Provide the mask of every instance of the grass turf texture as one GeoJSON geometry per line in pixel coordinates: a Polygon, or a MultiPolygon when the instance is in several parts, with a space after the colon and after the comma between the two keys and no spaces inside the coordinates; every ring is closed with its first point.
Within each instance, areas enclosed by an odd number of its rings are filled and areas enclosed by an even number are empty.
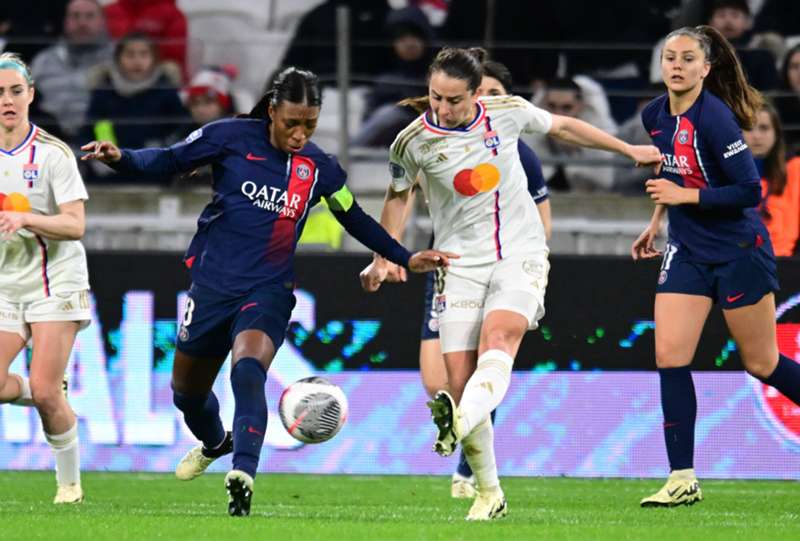
{"type": "Polygon", "coordinates": [[[697,539],[705,541],[721,539],[800,539],[800,484],[795,482],[707,481],[701,483],[706,500],[693,506],[668,509],[639,509],[638,499],[660,488],[660,480],[601,480],[553,478],[505,478],[504,487],[509,503],[509,517],[487,524],[464,522],[470,502],[449,498],[449,478],[398,476],[328,476],[260,474],[256,481],[251,517],[227,517],[222,474],[209,474],[190,482],[176,481],[172,475],[84,473],[82,483],[88,499],[80,506],[56,506],[51,503],[54,492],[54,477],[52,472],[0,472],[0,521],[3,540],[62,539],[100,540],[187,539],[304,539],[379,539],[497,540],[502,539],[614,539],[697,539]]]}

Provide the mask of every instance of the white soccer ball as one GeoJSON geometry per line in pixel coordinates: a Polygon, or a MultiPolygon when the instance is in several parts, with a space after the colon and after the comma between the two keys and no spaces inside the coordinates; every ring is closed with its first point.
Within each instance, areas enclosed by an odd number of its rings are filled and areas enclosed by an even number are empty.
{"type": "Polygon", "coordinates": [[[346,420],[348,412],[348,404],[347,399],[342,389],[323,378],[314,376],[301,379],[292,384],[283,391],[279,401],[278,409],[281,420],[288,433],[296,439],[305,443],[320,443],[331,439],[341,428],[346,420]]]}

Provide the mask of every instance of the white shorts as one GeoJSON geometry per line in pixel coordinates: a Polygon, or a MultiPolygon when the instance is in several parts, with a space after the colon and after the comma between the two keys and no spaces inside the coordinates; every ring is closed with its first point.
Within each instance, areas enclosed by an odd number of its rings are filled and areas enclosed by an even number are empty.
{"type": "Polygon", "coordinates": [[[44,299],[26,303],[14,303],[0,298],[0,331],[19,334],[26,343],[31,337],[30,324],[38,322],[67,321],[74,321],[80,323],[79,331],[85,328],[91,323],[91,313],[88,290],[83,291],[56,293],[44,299]]]}
{"type": "Polygon", "coordinates": [[[450,267],[436,280],[437,294],[434,300],[434,305],[439,315],[440,342],[443,353],[478,350],[482,322],[488,313],[495,310],[506,310],[518,313],[527,319],[529,329],[537,329],[539,320],[544,316],[544,299],[549,269],[548,253],[543,251],[505,259],[485,265],[470,267],[450,267]]]}

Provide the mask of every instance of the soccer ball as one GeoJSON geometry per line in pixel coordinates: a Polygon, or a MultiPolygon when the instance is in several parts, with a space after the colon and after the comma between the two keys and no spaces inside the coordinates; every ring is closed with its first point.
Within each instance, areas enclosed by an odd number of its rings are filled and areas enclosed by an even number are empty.
{"type": "Polygon", "coordinates": [[[279,402],[278,409],[281,420],[288,433],[296,439],[305,443],[320,443],[331,439],[342,427],[347,417],[348,411],[348,401],[342,389],[323,378],[314,376],[301,379],[292,384],[282,392],[279,402]]]}

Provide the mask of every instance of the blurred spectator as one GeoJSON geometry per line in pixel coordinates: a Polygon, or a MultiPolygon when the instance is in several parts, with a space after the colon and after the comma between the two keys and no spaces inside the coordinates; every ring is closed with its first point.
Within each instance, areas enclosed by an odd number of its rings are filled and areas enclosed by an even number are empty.
{"type": "Polygon", "coordinates": [[[29,0],[24,2],[7,0],[0,3],[0,52],[11,51],[18,53],[26,63],[30,63],[37,53],[53,43],[61,30],[66,6],[69,0],[29,0]]]}
{"type": "Polygon", "coordinates": [[[765,0],[762,8],[755,21],[755,32],[776,32],[785,37],[796,36],[800,36],[800,3],[796,0],[765,0]]]}
{"type": "Polygon", "coordinates": [[[92,69],[108,63],[112,57],[112,47],[108,40],[102,9],[97,0],[71,0],[67,6],[63,24],[63,36],[56,44],[40,52],[33,60],[31,70],[38,96],[37,100],[41,109],[55,118],[61,133],[69,140],[74,139],[82,127],[89,104],[88,76],[92,69]]]}
{"type": "Polygon", "coordinates": [[[513,80],[519,83],[519,87],[515,88],[516,93],[528,93],[533,83],[541,84],[556,77],[559,60],[559,49],[532,49],[518,46],[519,42],[561,42],[565,36],[556,17],[556,5],[560,0],[515,1],[451,0],[447,19],[439,35],[445,41],[461,45],[481,45],[488,49],[492,59],[506,65],[512,73],[513,80]]]}
{"type": "MultiPolygon", "coordinates": [[[[132,148],[167,146],[185,133],[190,121],[188,114],[181,102],[177,88],[180,82],[180,73],[177,65],[170,62],[159,63],[157,47],[152,39],[142,33],[133,33],[120,40],[114,48],[114,63],[96,71],[93,75],[91,99],[87,115],[89,125],[86,130],[84,140],[109,140],[121,147],[132,148]]],[[[110,167],[102,170],[111,173],[110,167]]]]}
{"type": "Polygon", "coordinates": [[[451,0],[389,0],[390,6],[395,9],[401,9],[405,7],[416,7],[422,10],[425,14],[431,26],[438,28],[442,26],[446,20],[449,11],[451,0]]]}
{"type": "MultiPolygon", "coordinates": [[[[236,74],[234,66],[225,66],[223,67],[205,67],[193,76],[190,82],[180,93],[181,99],[191,115],[191,125],[182,132],[187,136],[193,131],[211,122],[231,116],[236,112],[231,93],[231,84],[236,74]]],[[[202,184],[210,186],[213,179],[211,166],[206,165],[193,172],[185,178],[193,183],[202,184]]]]}
{"type": "MultiPolygon", "coordinates": [[[[736,49],[749,82],[758,89],[764,91],[772,90],[778,87],[779,79],[776,67],[776,61],[771,52],[765,49],[751,49],[753,20],[747,0],[714,0],[707,23],[719,31],[736,49]]],[[[664,42],[663,38],[654,48],[651,59],[650,80],[654,83],[661,81],[660,58],[664,42]]]]}
{"type": "Polygon", "coordinates": [[[789,155],[792,156],[800,152],[800,44],[788,51],[784,59],[782,71],[782,79],[781,94],[776,97],[774,101],[783,122],[786,126],[786,139],[789,155]]]}
{"type": "Polygon", "coordinates": [[[760,206],[761,213],[769,232],[776,256],[790,256],[794,252],[800,232],[800,158],[796,158],[789,162],[788,168],[785,159],[785,149],[781,124],[776,110],[772,106],[766,105],[758,113],[756,123],[752,130],[744,131],[744,138],[753,155],[762,178],[762,202],[760,206]]]}
{"type": "Polygon", "coordinates": [[[289,45],[281,66],[298,66],[312,71],[318,75],[323,85],[335,84],[336,64],[336,11],[339,6],[346,6],[350,8],[351,68],[354,75],[378,75],[389,62],[388,48],[377,44],[387,41],[381,21],[385,21],[390,10],[386,0],[327,0],[303,16],[289,45]]]}
{"type": "MultiPolygon", "coordinates": [[[[665,92],[663,84],[652,84],[646,91],[644,95],[638,99],[636,112],[620,126],[616,136],[628,143],[638,145],[652,144],[652,140],[645,129],[640,115],[643,108],[655,97],[665,92]]],[[[639,168],[629,165],[614,167],[614,176],[613,191],[625,194],[640,195],[644,194],[644,181],[654,177],[652,168],[639,168]]]]}
{"type": "MultiPolygon", "coordinates": [[[[613,167],[595,164],[574,163],[583,160],[597,160],[608,161],[613,157],[609,153],[568,144],[542,134],[529,135],[524,133],[522,139],[532,147],[543,163],[543,173],[549,187],[554,190],[575,190],[590,191],[611,189],[613,184],[613,167]],[[557,164],[551,164],[552,160],[562,160],[557,164]]],[[[541,98],[535,100],[539,106],[553,113],[582,119],[609,133],[616,133],[617,127],[609,113],[608,103],[601,86],[587,76],[577,76],[571,79],[560,79],[550,82],[541,94],[541,98]]]]}
{"type": "MultiPolygon", "coordinates": [[[[695,26],[705,24],[709,21],[714,5],[715,0],[683,0],[682,5],[675,15],[672,27],[674,29],[685,26],[695,26]]],[[[747,0],[749,11],[754,18],[758,17],[762,9],[770,0],[747,0]]]]}
{"type": "Polygon", "coordinates": [[[424,13],[414,6],[390,12],[385,28],[392,39],[393,60],[390,69],[377,77],[374,86],[367,95],[367,102],[365,110],[365,121],[360,130],[353,140],[354,146],[389,146],[400,131],[419,114],[409,108],[396,105],[402,99],[427,94],[426,79],[428,66],[431,60],[428,46],[434,34],[424,13]]]}
{"type": "Polygon", "coordinates": [[[180,66],[182,78],[186,77],[187,38],[188,28],[186,17],[176,4],[176,0],[119,0],[106,6],[105,10],[109,32],[114,39],[118,39],[133,32],[141,32],[153,38],[158,45],[160,58],[164,61],[172,61],[180,66]]]}

